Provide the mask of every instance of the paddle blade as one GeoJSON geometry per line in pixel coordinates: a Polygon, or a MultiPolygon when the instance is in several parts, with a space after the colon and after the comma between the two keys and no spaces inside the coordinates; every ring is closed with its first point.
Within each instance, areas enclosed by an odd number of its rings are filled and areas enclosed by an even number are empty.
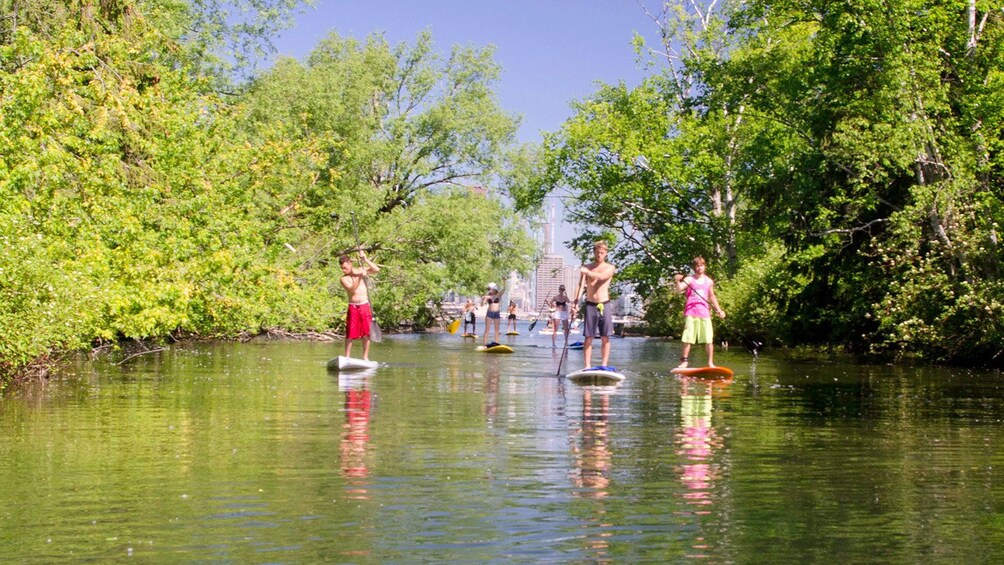
{"type": "Polygon", "coordinates": [[[462,321],[458,319],[454,320],[447,325],[447,329],[450,334],[455,334],[458,330],[462,321]]]}
{"type": "Polygon", "coordinates": [[[382,332],[378,324],[375,319],[371,321],[370,332],[370,337],[371,341],[378,343],[382,341],[382,332]]]}
{"type": "Polygon", "coordinates": [[[536,318],[535,320],[533,320],[529,327],[529,332],[532,332],[537,322],[536,318]]]}

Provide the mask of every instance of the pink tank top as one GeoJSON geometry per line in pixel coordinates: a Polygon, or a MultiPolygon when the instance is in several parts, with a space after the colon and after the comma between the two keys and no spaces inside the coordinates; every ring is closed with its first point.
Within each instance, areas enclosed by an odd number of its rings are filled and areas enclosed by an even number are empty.
{"type": "Polygon", "coordinates": [[[684,316],[691,316],[701,318],[710,318],[709,301],[709,291],[713,283],[711,278],[704,276],[699,279],[690,278],[689,284],[686,293],[686,302],[684,312],[684,316]]]}

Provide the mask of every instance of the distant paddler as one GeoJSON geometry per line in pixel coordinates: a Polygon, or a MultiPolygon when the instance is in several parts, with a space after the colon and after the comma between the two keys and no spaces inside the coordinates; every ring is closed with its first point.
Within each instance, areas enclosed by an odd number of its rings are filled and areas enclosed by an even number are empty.
{"type": "Polygon", "coordinates": [[[493,326],[495,338],[492,344],[499,344],[500,334],[501,306],[500,307],[501,296],[495,283],[489,283],[487,287],[487,292],[482,298],[481,305],[487,304],[488,308],[485,321],[485,329],[483,337],[483,345],[488,346],[487,336],[493,326]]]}
{"type": "Polygon", "coordinates": [[[355,267],[351,258],[347,253],[340,256],[340,264],[343,274],[340,281],[348,296],[348,305],[346,319],[346,334],[344,356],[351,357],[352,340],[363,339],[363,359],[368,360],[370,344],[370,331],[373,314],[369,301],[368,288],[364,278],[379,271],[379,267],[367,257],[364,251],[359,249],[359,258],[361,266],[355,267]]]}
{"type": "Polygon", "coordinates": [[[517,307],[515,301],[511,300],[508,307],[507,326],[506,333],[511,335],[517,331],[517,307]]]}
{"type": "Polygon", "coordinates": [[[464,336],[476,334],[476,316],[474,303],[469,298],[464,308],[463,318],[464,330],[464,336]],[[468,330],[468,325],[470,325],[472,329],[468,330]]]}
{"type": "Polygon", "coordinates": [[[569,324],[568,307],[569,299],[566,293],[566,286],[560,285],[558,289],[558,293],[554,296],[551,302],[551,306],[553,309],[550,314],[553,326],[552,341],[552,348],[556,347],[556,342],[559,324],[562,328],[566,339],[569,332],[569,324]]]}

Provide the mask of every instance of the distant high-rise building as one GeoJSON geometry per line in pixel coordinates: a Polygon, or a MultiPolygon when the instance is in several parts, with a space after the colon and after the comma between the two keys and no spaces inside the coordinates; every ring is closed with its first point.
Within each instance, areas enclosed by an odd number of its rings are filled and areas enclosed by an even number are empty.
{"type": "Polygon", "coordinates": [[[560,285],[565,284],[565,272],[564,261],[561,256],[553,255],[545,255],[538,264],[536,271],[536,309],[541,309],[545,302],[549,302],[556,294],[560,285]]]}
{"type": "Polygon", "coordinates": [[[537,309],[541,308],[545,303],[551,301],[558,291],[559,286],[565,285],[567,296],[571,299],[575,297],[576,286],[580,281],[579,264],[567,265],[563,257],[554,253],[554,236],[556,224],[555,215],[555,208],[553,203],[548,216],[548,220],[543,227],[543,255],[535,272],[534,299],[537,309]]]}
{"type": "Polygon", "coordinates": [[[566,293],[570,299],[575,299],[576,286],[579,282],[580,278],[579,265],[564,265],[563,280],[566,287],[566,293]]]}

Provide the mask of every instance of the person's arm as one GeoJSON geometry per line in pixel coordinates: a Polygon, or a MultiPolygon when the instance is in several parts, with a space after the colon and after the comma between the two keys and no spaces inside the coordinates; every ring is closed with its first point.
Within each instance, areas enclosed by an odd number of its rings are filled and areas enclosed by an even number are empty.
{"type": "Polygon", "coordinates": [[[685,292],[688,286],[688,282],[686,276],[681,274],[677,274],[674,276],[676,291],[680,293],[685,292]]]}
{"type": "Polygon", "coordinates": [[[713,282],[709,289],[709,303],[713,306],[717,313],[720,318],[724,319],[726,315],[724,310],[720,306],[713,288],[713,282]]]}
{"type": "Polygon", "coordinates": [[[368,258],[364,251],[360,250],[360,257],[364,265],[364,275],[372,274],[380,271],[380,267],[368,258]]]}
{"type": "Polygon", "coordinates": [[[574,318],[576,313],[577,313],[579,300],[585,284],[586,270],[584,266],[580,270],[580,278],[575,291],[570,310],[571,317],[574,318]]]}
{"type": "Polygon", "coordinates": [[[616,273],[618,268],[611,264],[607,264],[607,268],[603,269],[602,272],[597,274],[597,279],[602,283],[606,283],[611,280],[616,273]]]}

